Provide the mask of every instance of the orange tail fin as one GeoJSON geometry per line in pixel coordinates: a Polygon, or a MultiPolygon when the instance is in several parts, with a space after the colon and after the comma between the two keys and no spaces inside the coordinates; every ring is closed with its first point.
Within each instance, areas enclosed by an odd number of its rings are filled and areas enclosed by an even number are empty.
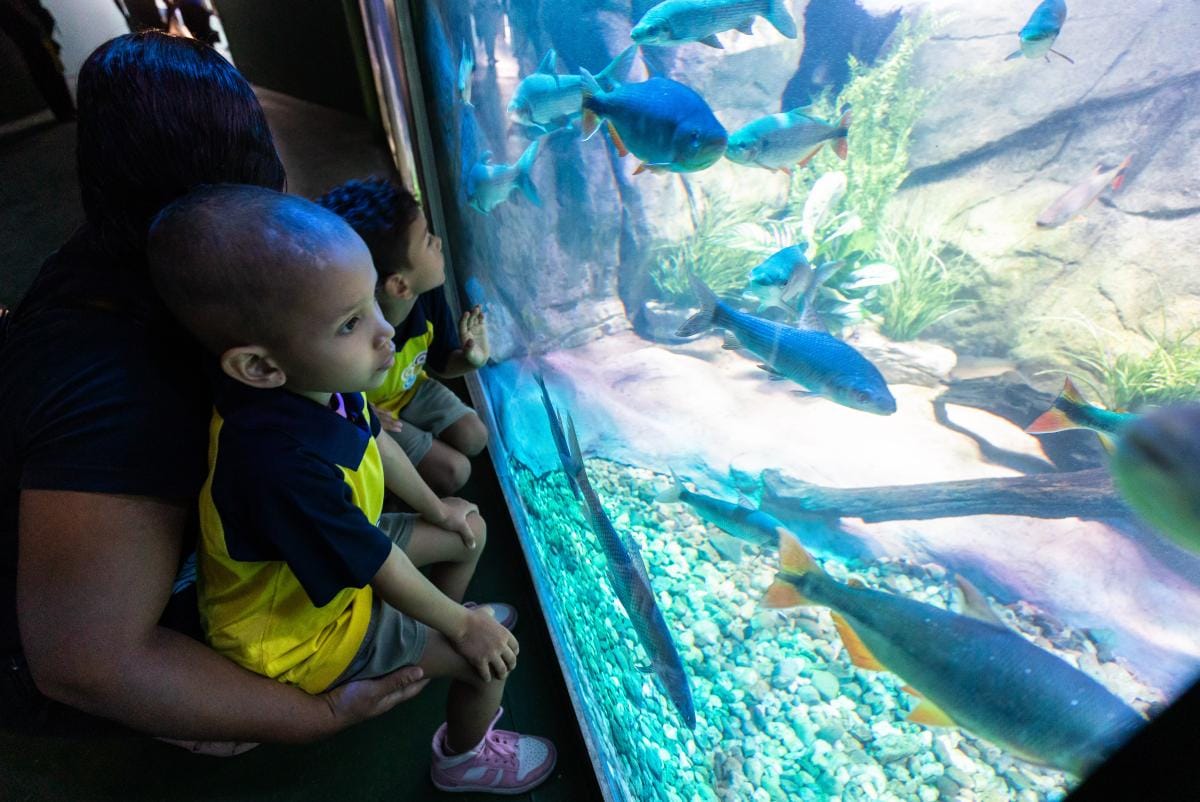
{"type": "Polygon", "coordinates": [[[1067,412],[1061,408],[1063,401],[1067,405],[1076,407],[1087,404],[1071,380],[1067,377],[1062,391],[1049,410],[1037,418],[1025,428],[1027,432],[1036,434],[1057,432],[1080,427],[1069,418],[1067,412]]]}
{"type": "Polygon", "coordinates": [[[1110,184],[1112,191],[1119,191],[1124,185],[1126,178],[1126,172],[1132,161],[1132,154],[1129,154],[1122,162],[1119,166],[1113,181],[1110,184]]]}

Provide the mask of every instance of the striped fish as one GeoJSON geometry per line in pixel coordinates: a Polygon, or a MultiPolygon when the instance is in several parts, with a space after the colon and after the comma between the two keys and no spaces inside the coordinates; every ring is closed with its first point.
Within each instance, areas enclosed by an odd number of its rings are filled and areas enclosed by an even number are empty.
{"type": "Polygon", "coordinates": [[[614,590],[629,618],[650,661],[650,671],[656,675],[688,728],[694,730],[696,723],[695,709],[689,679],[663,616],[659,608],[637,544],[632,538],[622,537],[613,526],[587,476],[573,422],[568,415],[563,419],[556,410],[541,376],[535,376],[540,388],[558,453],[573,490],[585,503],[591,527],[599,540],[605,553],[614,590]]]}
{"type": "Polygon", "coordinates": [[[1033,434],[1043,434],[1075,429],[1089,429],[1096,432],[1106,450],[1113,452],[1115,440],[1123,428],[1139,416],[1133,414],[1113,411],[1088,404],[1068,377],[1062,391],[1048,410],[1028,425],[1025,430],[1033,434]]]}

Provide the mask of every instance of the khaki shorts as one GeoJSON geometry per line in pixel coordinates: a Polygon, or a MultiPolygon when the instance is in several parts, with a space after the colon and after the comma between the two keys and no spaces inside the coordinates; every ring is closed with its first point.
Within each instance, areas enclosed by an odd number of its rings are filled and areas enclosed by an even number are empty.
{"type": "Polygon", "coordinates": [[[399,417],[403,424],[401,432],[389,434],[399,443],[414,465],[418,464],[430,451],[434,437],[440,436],[444,430],[472,411],[450,390],[433,378],[427,378],[419,384],[412,400],[400,410],[399,417]]]}
{"type": "MultiPolygon", "coordinates": [[[[354,658],[344,672],[331,684],[330,688],[355,680],[372,678],[385,675],[401,667],[418,663],[424,652],[430,630],[426,625],[398,611],[375,595],[373,599],[370,622],[362,644],[354,658]]],[[[383,513],[378,526],[403,550],[410,541],[417,515],[406,513],[383,513]]]]}

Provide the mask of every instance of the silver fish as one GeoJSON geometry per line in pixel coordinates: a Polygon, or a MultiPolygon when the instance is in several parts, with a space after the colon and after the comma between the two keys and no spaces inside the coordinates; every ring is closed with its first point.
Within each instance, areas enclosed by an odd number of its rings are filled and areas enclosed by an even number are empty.
{"type": "Polygon", "coordinates": [[[1124,159],[1118,166],[1106,168],[1103,164],[1097,164],[1087,178],[1072,187],[1041,212],[1036,221],[1040,228],[1052,228],[1060,226],[1073,219],[1092,203],[1109,187],[1115,192],[1121,189],[1124,183],[1126,172],[1132,162],[1132,154],[1124,159]]]}
{"type": "Polygon", "coordinates": [[[755,120],[730,135],[726,151],[726,158],[737,163],[757,166],[790,174],[793,166],[804,166],[830,141],[836,153],[843,161],[848,157],[848,131],[852,120],[852,111],[846,108],[837,124],[832,124],[806,114],[806,106],[788,112],[770,115],[755,120]]]}
{"type": "MultiPolygon", "coordinates": [[[[507,107],[508,115],[513,122],[525,126],[539,136],[565,127],[582,112],[582,78],[578,75],[561,75],[557,73],[557,54],[552,48],[544,56],[536,71],[521,81],[507,107]]],[[[604,91],[610,91],[626,80],[634,60],[637,47],[632,45],[620,54],[594,78],[604,91]]]]}
{"type": "Polygon", "coordinates": [[[642,45],[651,44],[668,45],[689,42],[699,42],[711,47],[724,49],[717,37],[717,33],[735,29],[746,34],[752,33],[753,19],[761,15],[784,36],[791,39],[797,38],[796,24],[787,9],[784,0],[666,0],[650,8],[634,27],[631,33],[632,40],[642,45]]]}
{"type": "Polygon", "coordinates": [[[734,503],[688,490],[672,469],[673,485],[660,493],[655,500],[660,503],[686,503],[702,518],[727,533],[732,538],[718,538],[710,536],[710,541],[720,554],[734,561],[740,560],[742,555],[742,543],[748,543],[763,549],[774,550],[777,546],[777,529],[783,526],[776,519],[758,509],[744,496],[734,503]]]}
{"type": "Polygon", "coordinates": [[[491,151],[485,151],[478,162],[470,170],[467,181],[469,205],[481,212],[488,213],[506,200],[515,189],[519,188],[535,206],[540,206],[541,202],[532,180],[530,172],[538,153],[539,142],[535,140],[530,144],[517,162],[512,165],[491,163],[491,151]]]}

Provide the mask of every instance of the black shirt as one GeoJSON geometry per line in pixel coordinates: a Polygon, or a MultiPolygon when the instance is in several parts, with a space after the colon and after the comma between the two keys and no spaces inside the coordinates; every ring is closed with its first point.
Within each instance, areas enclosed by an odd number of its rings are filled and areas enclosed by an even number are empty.
{"type": "Polygon", "coordinates": [[[118,260],[102,255],[84,228],[45,262],[30,292],[14,312],[0,349],[0,654],[19,651],[15,591],[19,494],[22,489],[63,490],[156,497],[193,507],[206,473],[207,428],[212,397],[199,365],[199,353],[161,308],[137,259],[118,260]]]}

